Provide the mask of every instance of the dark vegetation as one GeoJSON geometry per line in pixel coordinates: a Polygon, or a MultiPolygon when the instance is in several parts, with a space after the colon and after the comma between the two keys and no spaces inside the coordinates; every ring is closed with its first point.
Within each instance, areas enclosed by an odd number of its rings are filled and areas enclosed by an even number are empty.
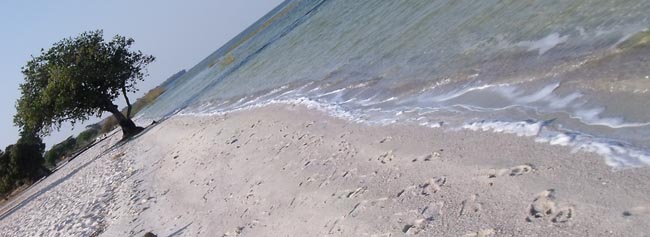
{"type": "MultiPolygon", "coordinates": [[[[56,168],[57,163],[70,158],[88,146],[93,144],[98,137],[109,132],[118,127],[118,124],[114,117],[108,117],[97,123],[87,126],[85,130],[75,137],[71,136],[59,143],[53,146],[44,153],[45,145],[38,136],[34,134],[30,137],[24,135],[16,144],[8,146],[4,151],[0,150],[0,197],[5,198],[15,189],[23,185],[32,183],[45,176],[50,174],[50,170],[56,168]]],[[[132,106],[132,113],[135,115],[145,107],[150,104],[167,89],[161,85],[169,85],[170,81],[179,77],[172,77],[159,86],[151,90],[136,101],[132,106]]],[[[123,108],[121,112],[126,113],[127,108],[123,108]]]]}
{"type": "MultiPolygon", "coordinates": [[[[118,127],[118,121],[112,116],[104,119],[97,123],[87,126],[85,131],[81,132],[77,137],[70,136],[65,140],[55,145],[45,153],[45,158],[46,166],[51,168],[56,166],[57,163],[70,157],[89,145],[93,144],[98,137],[112,131],[118,127]]],[[[158,97],[164,93],[169,85],[185,73],[186,71],[182,70],[168,78],[163,83],[149,91],[133,103],[132,108],[133,115],[135,115],[147,106],[155,101],[158,97]]],[[[128,108],[122,108],[121,113],[126,114],[128,108]]]]}
{"type": "Polygon", "coordinates": [[[4,151],[0,151],[0,197],[5,198],[16,188],[25,184],[29,184],[49,174],[51,172],[43,166],[43,160],[42,156],[45,146],[41,139],[34,133],[26,132],[22,132],[21,137],[16,144],[7,146],[4,151]]]}
{"type": "MultiPolygon", "coordinates": [[[[45,164],[49,167],[56,167],[57,163],[68,158],[70,158],[88,146],[94,143],[99,136],[111,132],[119,126],[117,120],[112,116],[104,119],[98,123],[87,126],[85,130],[76,137],[71,136],[62,142],[55,145],[45,153],[45,164]]],[[[166,90],[163,86],[158,86],[147,93],[137,100],[132,107],[132,113],[135,115],[145,107],[150,104],[166,90]]],[[[127,108],[122,109],[122,113],[126,114],[127,108]]]]}
{"type": "Polygon", "coordinates": [[[16,103],[17,112],[13,121],[20,129],[20,140],[0,151],[0,198],[5,199],[18,188],[25,187],[50,174],[50,168],[55,168],[57,163],[63,158],[70,157],[95,143],[97,137],[120,126],[124,138],[131,137],[144,129],[135,125],[131,119],[133,115],[151,103],[164,92],[167,86],[184,74],[184,70],[167,79],[162,85],[153,89],[132,104],[127,96],[129,92],[137,92],[135,84],[147,77],[146,66],[155,60],[154,56],[146,55],[139,51],[131,50],[133,39],[117,35],[110,41],[104,41],[102,30],[81,33],[78,37],[64,39],[56,43],[48,50],[41,49],[41,55],[32,58],[22,69],[25,81],[20,86],[21,96],[16,103]],[[69,122],[73,125],[87,120],[92,116],[100,117],[106,112],[114,115],[90,126],[76,137],[70,137],[45,152],[45,145],[42,141],[41,136],[49,135],[53,129],[58,130],[64,122],[69,122]],[[121,95],[128,106],[121,110],[112,102],[121,95]]]}
{"type": "Polygon", "coordinates": [[[137,127],[131,119],[132,111],[132,105],[127,94],[138,91],[135,85],[147,76],[146,66],[155,60],[153,56],[144,54],[140,51],[132,50],[133,39],[117,35],[113,37],[111,41],[105,41],[101,30],[81,33],[78,37],[64,39],[56,43],[48,50],[41,50],[41,55],[32,58],[21,70],[26,80],[20,85],[21,95],[16,104],[17,113],[14,118],[15,124],[23,129],[27,129],[42,135],[47,135],[54,129],[59,129],[64,122],[76,123],[85,121],[94,116],[101,117],[103,113],[109,113],[113,115],[122,129],[123,137],[128,138],[140,132],[143,128],[137,127]],[[121,94],[127,105],[126,114],[122,113],[114,102],[121,94]]]}
{"type": "MultiPolygon", "coordinates": [[[[145,95],[138,99],[136,101],[132,106],[132,114],[136,114],[148,105],[154,102],[161,94],[165,92],[168,87],[179,78],[186,73],[186,70],[181,70],[170,77],[158,86],[148,91],[145,95]]],[[[97,124],[99,127],[99,133],[103,134],[111,131],[118,126],[118,120],[114,117],[108,117],[103,120],[97,124]]],[[[120,111],[124,114],[128,113],[127,112],[127,108],[124,108],[120,111]]]]}

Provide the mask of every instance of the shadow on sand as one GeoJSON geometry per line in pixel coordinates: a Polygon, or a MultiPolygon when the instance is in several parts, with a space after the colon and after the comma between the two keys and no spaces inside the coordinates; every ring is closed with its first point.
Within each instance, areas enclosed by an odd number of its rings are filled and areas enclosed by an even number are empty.
{"type": "Polygon", "coordinates": [[[168,237],[180,236],[189,226],[193,224],[193,222],[190,222],[190,223],[176,231],[170,234],[168,237]]]}
{"type": "MultiPolygon", "coordinates": [[[[131,137],[121,140],[114,145],[109,148],[90,160],[86,162],[70,172],[70,173],[49,184],[18,203],[18,204],[1,213],[0,216],[0,221],[11,215],[43,194],[49,191],[70,178],[76,174],[81,170],[89,165],[101,157],[109,153],[135,139],[136,139],[144,134],[161,123],[166,119],[155,122],[148,126],[141,132],[131,137]]],[[[91,144],[69,159],[72,160],[97,144],[103,141],[120,131],[116,131],[102,139],[91,144]]],[[[12,203],[7,203],[8,207],[12,203]]],[[[26,192],[30,190],[29,189],[24,191],[26,192]]],[[[17,200],[20,197],[16,197],[17,200]]]]}

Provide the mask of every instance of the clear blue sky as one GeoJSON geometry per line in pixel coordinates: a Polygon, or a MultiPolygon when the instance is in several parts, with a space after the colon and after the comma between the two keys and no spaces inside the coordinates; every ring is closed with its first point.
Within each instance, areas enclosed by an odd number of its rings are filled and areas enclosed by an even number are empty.
{"type": "MultiPolygon", "coordinates": [[[[136,42],[134,48],[157,57],[156,61],[149,68],[150,77],[138,86],[143,91],[149,90],[177,71],[190,68],[282,2],[281,0],[188,0],[182,1],[136,0],[86,1],[82,0],[36,1],[7,0],[0,3],[0,150],[18,139],[18,129],[13,126],[12,118],[15,113],[14,103],[19,96],[18,85],[24,80],[19,70],[31,56],[39,53],[41,48],[48,48],[60,39],[76,35],[87,30],[103,29],[105,36],[109,38],[116,34],[132,37],[136,42]]],[[[69,125],[60,130],[62,131],[44,139],[48,147],[74,133],[69,125]]],[[[77,132],[82,129],[84,125],[77,125],[77,132]]]]}

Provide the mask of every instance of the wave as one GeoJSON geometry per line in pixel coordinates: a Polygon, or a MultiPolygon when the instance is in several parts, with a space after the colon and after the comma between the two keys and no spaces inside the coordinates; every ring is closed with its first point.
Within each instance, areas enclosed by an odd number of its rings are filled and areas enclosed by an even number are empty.
{"type": "Polygon", "coordinates": [[[553,145],[571,146],[576,150],[594,152],[606,157],[608,164],[614,167],[635,167],[648,164],[647,152],[650,147],[650,108],[647,104],[650,88],[650,34],[647,29],[650,18],[646,17],[650,2],[639,0],[616,0],[590,4],[586,2],[560,3],[549,6],[541,1],[515,2],[505,5],[495,2],[487,2],[477,5],[470,1],[460,1],[450,4],[438,2],[351,1],[289,0],[280,6],[194,67],[143,113],[152,118],[176,115],[223,113],[273,104],[300,104],[323,111],[333,116],[370,125],[405,123],[445,129],[464,129],[513,134],[553,145]],[[213,68],[216,62],[228,62],[213,68]]]}
{"type": "MultiPolygon", "coordinates": [[[[226,106],[222,103],[217,105],[208,102],[182,110],[176,115],[183,116],[206,116],[221,115],[234,112],[259,108],[277,104],[288,105],[299,105],[322,112],[333,117],[372,126],[385,126],[398,123],[411,124],[432,128],[445,128],[451,130],[466,130],[501,133],[525,137],[534,137],[535,141],[555,145],[572,147],[574,152],[581,151],[595,153],[604,157],[607,164],[617,169],[644,166],[650,165],[650,153],[645,149],[623,141],[576,131],[570,130],[562,126],[552,126],[560,123],[556,119],[536,120],[531,118],[518,121],[496,120],[470,120],[467,111],[480,111],[479,115],[498,110],[485,108],[479,110],[467,105],[457,105],[442,107],[390,107],[370,106],[403,99],[395,96],[380,98],[374,96],[364,99],[355,98],[342,101],[338,100],[351,89],[342,88],[324,92],[317,88],[307,89],[307,85],[292,90],[289,86],[283,86],[255,97],[243,97],[226,106]],[[454,114],[447,120],[442,120],[440,115],[447,113],[454,114]],[[468,122],[457,122],[464,120],[468,122]]],[[[558,83],[545,86],[533,94],[519,93],[509,93],[511,100],[523,103],[530,103],[551,98],[556,98],[560,101],[564,101],[577,95],[567,95],[566,97],[552,96],[551,89],[557,88],[558,83]]],[[[601,124],[614,128],[619,128],[634,125],[622,123],[620,119],[601,119],[601,124]]],[[[593,118],[604,111],[600,109],[595,109],[587,113],[582,113],[583,117],[593,118]]],[[[499,88],[499,86],[491,85],[464,90],[468,91],[491,88],[499,88]]],[[[517,90],[501,88],[495,91],[507,91],[512,92],[517,90]]],[[[348,87],[360,89],[363,87],[348,87]]]]}

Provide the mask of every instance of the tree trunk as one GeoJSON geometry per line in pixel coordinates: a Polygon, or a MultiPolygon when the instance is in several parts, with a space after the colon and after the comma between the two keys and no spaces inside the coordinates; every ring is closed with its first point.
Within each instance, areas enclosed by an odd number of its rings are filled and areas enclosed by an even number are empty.
{"type": "Polygon", "coordinates": [[[132,106],[128,97],[127,94],[126,86],[123,83],[122,88],[122,92],[124,97],[127,104],[127,113],[126,117],[127,119],[131,119],[131,116],[132,106]]]}
{"type": "Polygon", "coordinates": [[[134,122],[129,118],[125,117],[118,109],[119,108],[115,105],[111,105],[109,109],[109,110],[118,121],[123,133],[123,139],[128,138],[135,135],[139,133],[144,129],[141,127],[136,126],[134,122]]]}

